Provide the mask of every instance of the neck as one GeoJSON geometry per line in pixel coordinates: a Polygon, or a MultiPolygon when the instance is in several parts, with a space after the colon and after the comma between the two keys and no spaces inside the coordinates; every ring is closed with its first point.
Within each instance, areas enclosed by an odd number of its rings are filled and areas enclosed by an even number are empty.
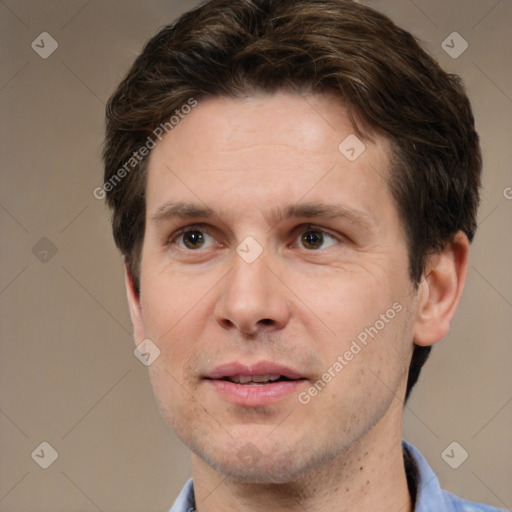
{"type": "Polygon", "coordinates": [[[407,483],[401,441],[401,430],[397,429],[399,434],[392,439],[384,439],[371,431],[342,454],[320,467],[314,468],[306,475],[297,480],[283,484],[257,484],[245,483],[218,473],[195,455],[191,456],[197,512],[212,512],[216,511],[231,512],[242,510],[249,512],[264,510],[275,512],[300,512],[307,511],[337,512],[349,510],[380,512],[411,512],[413,507],[407,483]]]}

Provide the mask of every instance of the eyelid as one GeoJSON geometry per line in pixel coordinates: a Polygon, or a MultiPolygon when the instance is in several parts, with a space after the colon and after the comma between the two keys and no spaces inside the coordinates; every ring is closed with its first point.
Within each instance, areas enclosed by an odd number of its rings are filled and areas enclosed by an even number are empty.
{"type": "Polygon", "coordinates": [[[170,236],[174,238],[186,232],[191,231],[198,230],[203,231],[208,233],[208,225],[200,223],[196,223],[198,224],[191,224],[184,226],[173,232],[170,236]]]}
{"type": "Polygon", "coordinates": [[[308,223],[304,224],[302,224],[297,226],[294,230],[301,230],[306,231],[310,230],[312,231],[316,230],[333,237],[334,238],[339,238],[340,236],[341,235],[337,235],[327,228],[312,224],[308,223]]]}

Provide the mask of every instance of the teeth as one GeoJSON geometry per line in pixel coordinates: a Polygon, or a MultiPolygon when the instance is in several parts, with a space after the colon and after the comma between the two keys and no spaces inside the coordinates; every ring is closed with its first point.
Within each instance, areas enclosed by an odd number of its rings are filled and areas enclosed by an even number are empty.
{"type": "Polygon", "coordinates": [[[264,376],[254,376],[250,379],[254,382],[259,383],[271,381],[275,381],[279,379],[280,375],[266,375],[264,376]]]}
{"type": "Polygon", "coordinates": [[[249,376],[237,375],[239,376],[234,376],[229,379],[234,382],[240,384],[258,383],[263,383],[277,381],[280,377],[280,375],[271,375],[253,376],[249,376]]]}

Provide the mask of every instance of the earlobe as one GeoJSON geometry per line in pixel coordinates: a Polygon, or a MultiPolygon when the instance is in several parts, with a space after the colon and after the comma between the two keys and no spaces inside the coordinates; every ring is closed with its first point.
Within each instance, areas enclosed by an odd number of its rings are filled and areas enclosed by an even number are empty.
{"type": "Polygon", "coordinates": [[[450,324],[459,303],[466,280],[468,268],[469,244],[467,237],[464,233],[458,232],[450,244],[449,242],[442,251],[428,257],[425,272],[421,282],[418,294],[418,310],[414,333],[414,343],[423,346],[433,345],[445,337],[449,330],[450,324]]]}
{"type": "Polygon", "coordinates": [[[125,284],[130,314],[132,325],[135,344],[139,343],[145,339],[145,330],[143,322],[140,301],[140,295],[136,292],[132,276],[127,263],[125,263],[125,284]]]}

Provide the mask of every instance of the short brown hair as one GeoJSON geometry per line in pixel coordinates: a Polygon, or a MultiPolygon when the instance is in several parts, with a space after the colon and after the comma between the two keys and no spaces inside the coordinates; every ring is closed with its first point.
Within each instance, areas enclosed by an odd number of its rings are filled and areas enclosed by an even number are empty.
{"type": "MultiPolygon", "coordinates": [[[[165,27],[149,41],[109,101],[106,110],[106,138],[104,147],[105,183],[109,183],[151,136],[154,130],[190,99],[211,96],[240,97],[259,92],[293,91],[300,94],[329,92],[337,95],[352,115],[355,131],[367,136],[378,131],[390,140],[392,151],[388,183],[407,233],[410,278],[416,286],[420,281],[428,253],[441,250],[460,229],[472,240],[475,233],[481,170],[481,153],[470,104],[459,76],[444,72],[408,32],[398,27],[387,17],[371,9],[348,0],[212,0],[182,15],[176,22],[165,27]]],[[[146,156],[107,191],[107,201],[113,212],[113,231],[115,242],[124,255],[138,291],[140,254],[144,237],[146,156]]],[[[431,348],[415,346],[410,367],[406,398],[415,382],[431,348]]]]}

